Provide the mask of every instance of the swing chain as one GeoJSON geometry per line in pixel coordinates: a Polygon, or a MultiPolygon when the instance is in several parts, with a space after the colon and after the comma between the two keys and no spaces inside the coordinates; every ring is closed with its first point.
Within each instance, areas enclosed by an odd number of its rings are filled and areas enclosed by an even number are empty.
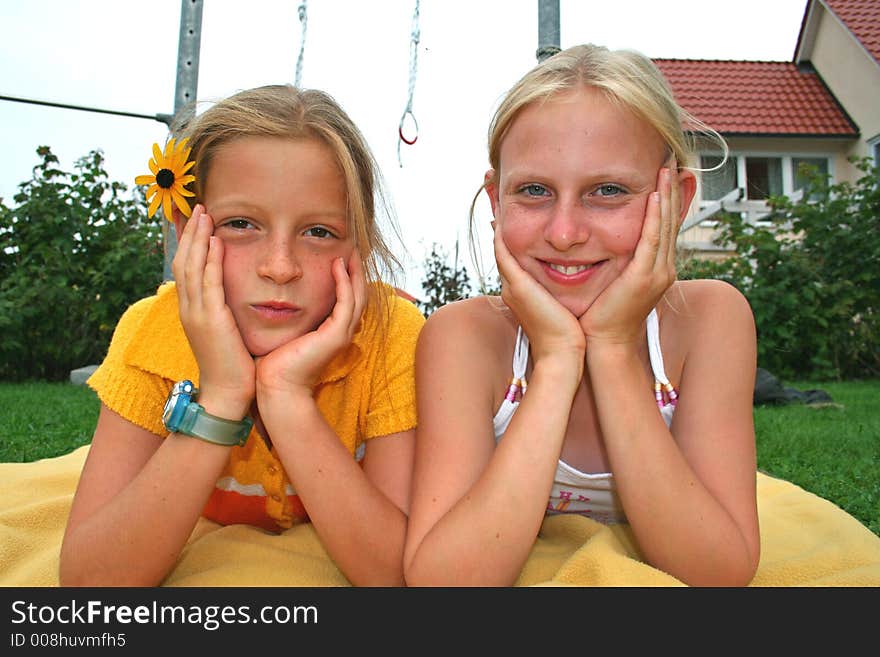
{"type": "Polygon", "coordinates": [[[410,65],[408,87],[408,101],[399,123],[399,138],[397,146],[398,161],[401,168],[403,167],[400,154],[400,146],[401,142],[411,145],[415,144],[418,138],[418,123],[413,113],[412,108],[417,72],[418,44],[420,40],[419,17],[419,0],[415,0],[415,5],[412,23],[410,45],[410,65]],[[411,119],[415,128],[415,132],[411,140],[404,136],[404,123],[408,115],[411,119]]]}
{"type": "Polygon", "coordinates": [[[298,8],[298,17],[302,27],[301,32],[301,40],[299,53],[296,65],[295,80],[295,87],[299,88],[301,80],[303,62],[307,28],[307,0],[302,0],[298,8]]]}

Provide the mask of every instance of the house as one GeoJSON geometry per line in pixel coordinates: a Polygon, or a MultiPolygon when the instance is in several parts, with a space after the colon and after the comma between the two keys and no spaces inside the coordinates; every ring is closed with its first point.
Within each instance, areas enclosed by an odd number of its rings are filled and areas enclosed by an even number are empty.
{"type": "MultiPolygon", "coordinates": [[[[696,202],[679,235],[679,246],[686,251],[695,251],[710,257],[723,251],[713,240],[712,215],[721,210],[745,212],[754,222],[767,212],[766,198],[782,194],[796,198],[804,182],[798,171],[799,164],[809,164],[830,175],[835,182],[856,180],[862,173],[847,160],[851,157],[869,157],[880,165],[880,0],[807,0],[795,51],[791,62],[658,59],[653,60],[666,76],[681,106],[723,135],[730,146],[730,158],[721,168],[701,174],[696,202]]],[[[699,168],[714,168],[721,162],[721,154],[706,142],[700,152],[699,168]]]]}

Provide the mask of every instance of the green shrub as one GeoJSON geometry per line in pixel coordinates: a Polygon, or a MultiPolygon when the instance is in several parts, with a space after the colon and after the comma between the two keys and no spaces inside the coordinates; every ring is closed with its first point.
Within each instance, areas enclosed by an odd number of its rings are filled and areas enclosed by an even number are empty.
{"type": "Polygon", "coordinates": [[[425,274],[422,284],[423,291],[422,298],[418,303],[419,308],[426,317],[444,305],[470,296],[471,286],[466,268],[458,266],[458,245],[456,241],[455,256],[451,267],[448,262],[449,257],[441,246],[436,243],[432,244],[431,253],[425,258],[424,265],[425,274]]]}
{"type": "Polygon", "coordinates": [[[118,318],[130,303],[154,291],[162,277],[163,253],[160,220],[148,220],[141,190],[125,198],[127,187],[121,183],[109,181],[103,166],[103,155],[97,150],[78,160],[72,173],[62,171],[48,146],[36,149],[42,160],[34,169],[32,179],[19,185],[14,207],[7,207],[0,198],[0,380],[65,380],[71,369],[102,360],[118,318]]]}
{"type": "Polygon", "coordinates": [[[880,375],[880,242],[880,191],[877,171],[867,159],[854,161],[864,175],[855,183],[830,184],[827,176],[805,168],[809,180],[802,199],[795,202],[784,196],[769,200],[773,212],[759,225],[747,224],[739,214],[719,215],[720,243],[733,246],[737,255],[721,262],[691,260],[680,270],[680,278],[717,278],[726,280],[742,291],[752,306],[758,330],[758,365],[782,377],[833,380],[871,378],[880,375]]]}

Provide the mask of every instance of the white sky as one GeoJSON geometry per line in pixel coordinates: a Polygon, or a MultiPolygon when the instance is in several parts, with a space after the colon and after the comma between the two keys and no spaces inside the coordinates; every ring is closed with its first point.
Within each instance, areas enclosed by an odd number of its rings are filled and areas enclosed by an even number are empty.
{"type": "MultiPolygon", "coordinates": [[[[421,292],[421,264],[435,241],[451,252],[458,237],[467,267],[467,217],[470,203],[487,167],[486,128],[501,94],[534,63],[538,39],[538,0],[420,0],[418,63],[413,108],[420,129],[414,146],[401,145],[402,169],[397,161],[398,123],[407,103],[411,30],[415,0],[308,0],[302,86],[321,88],[335,97],[361,128],[381,165],[404,240],[405,288],[418,296],[421,292]]],[[[181,0],[0,0],[0,95],[146,114],[173,113],[181,0]]],[[[807,0],[560,0],[561,47],[589,41],[614,48],[634,48],[652,57],[791,61],[807,0]]],[[[10,206],[18,184],[30,178],[39,145],[48,145],[69,171],[75,160],[96,148],[103,149],[110,178],[133,186],[133,176],[146,172],[152,142],[164,142],[168,129],[158,121],[0,101],[0,194],[10,206]]],[[[215,99],[254,85],[294,82],[302,31],[297,12],[301,0],[204,0],[197,98],[215,99]]],[[[488,222],[488,204],[479,204],[478,218],[488,222]]]]}

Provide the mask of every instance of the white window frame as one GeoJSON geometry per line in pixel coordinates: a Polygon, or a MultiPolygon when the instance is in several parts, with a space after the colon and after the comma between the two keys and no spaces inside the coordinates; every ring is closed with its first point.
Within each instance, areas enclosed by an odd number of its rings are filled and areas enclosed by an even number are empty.
{"type": "MultiPolygon", "coordinates": [[[[826,152],[795,152],[730,150],[728,157],[737,157],[736,182],[737,187],[743,191],[743,200],[747,200],[747,191],[746,158],[781,158],[782,176],[782,194],[790,198],[794,192],[794,177],[792,169],[792,160],[801,158],[824,159],[827,163],[827,170],[832,182],[836,179],[834,154],[826,152]]],[[[702,151],[698,153],[698,157],[709,156],[720,156],[721,152],[711,151],[702,151]]],[[[701,209],[715,202],[701,197],[700,204],[701,209]]],[[[714,220],[703,221],[700,225],[707,227],[713,227],[718,224],[714,220]]],[[[880,134],[872,141],[876,144],[880,144],[880,134]]],[[[750,199],[759,202],[764,199],[750,199]]]]}
{"type": "MultiPolygon", "coordinates": [[[[833,182],[835,178],[834,155],[829,153],[811,152],[795,152],[753,151],[730,151],[729,157],[737,157],[737,187],[747,190],[746,158],[781,158],[783,194],[790,197],[794,190],[794,177],[792,169],[792,159],[824,159],[827,163],[827,170],[833,182]]],[[[699,154],[700,157],[707,156],[719,156],[720,153],[706,151],[699,154]]],[[[880,135],[872,141],[876,145],[880,145],[880,135]]],[[[712,202],[707,200],[703,202],[712,202]]]]}
{"type": "Polygon", "coordinates": [[[880,166],[880,135],[878,135],[867,141],[867,144],[869,148],[869,153],[873,161],[874,166],[876,167],[880,166]]]}

